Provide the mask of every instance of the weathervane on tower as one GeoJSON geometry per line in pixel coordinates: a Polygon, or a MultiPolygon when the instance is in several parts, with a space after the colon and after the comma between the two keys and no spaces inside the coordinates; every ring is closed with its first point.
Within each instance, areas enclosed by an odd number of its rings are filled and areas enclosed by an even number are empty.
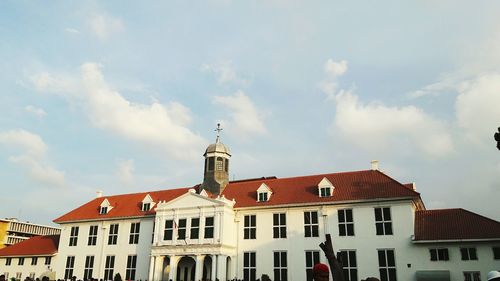
{"type": "Polygon", "coordinates": [[[217,132],[216,143],[220,142],[219,141],[220,135],[220,131],[224,130],[220,127],[220,123],[217,123],[217,128],[213,131],[216,131],[217,132]]]}

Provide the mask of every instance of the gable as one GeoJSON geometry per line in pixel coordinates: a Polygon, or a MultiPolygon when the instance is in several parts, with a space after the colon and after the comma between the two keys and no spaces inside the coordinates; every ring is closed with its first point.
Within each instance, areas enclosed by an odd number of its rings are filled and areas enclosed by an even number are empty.
{"type": "Polygon", "coordinates": [[[166,202],[161,202],[157,204],[157,209],[161,208],[162,209],[178,209],[194,207],[194,208],[201,207],[219,206],[225,204],[219,201],[197,194],[194,189],[190,189],[185,194],[178,197],[170,201],[166,202]]]}

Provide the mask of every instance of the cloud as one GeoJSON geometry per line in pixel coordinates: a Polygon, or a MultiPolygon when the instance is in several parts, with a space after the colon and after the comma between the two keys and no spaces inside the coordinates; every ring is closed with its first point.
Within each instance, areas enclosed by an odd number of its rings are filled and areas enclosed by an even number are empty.
{"type": "Polygon", "coordinates": [[[71,28],[65,28],[64,31],[68,33],[74,34],[78,34],[80,33],[77,29],[71,28]]]}
{"type": "Polygon", "coordinates": [[[394,107],[389,107],[379,103],[362,104],[356,95],[348,91],[342,91],[335,97],[336,105],[336,113],[332,129],[352,143],[370,151],[378,151],[390,147],[394,144],[405,145],[408,150],[413,149],[415,147],[427,155],[437,157],[445,156],[453,152],[453,145],[451,136],[447,131],[445,124],[435,119],[420,109],[414,106],[394,107]]]}
{"type": "Polygon", "coordinates": [[[225,61],[225,62],[213,64],[204,64],[200,67],[201,71],[214,74],[216,77],[218,85],[223,85],[232,83],[242,85],[247,85],[248,81],[237,76],[236,72],[233,65],[232,61],[225,61]]]}
{"type": "Polygon", "coordinates": [[[336,94],[338,90],[338,83],[337,78],[343,75],[347,71],[348,65],[347,67],[348,62],[344,60],[337,62],[333,61],[332,59],[328,59],[324,66],[324,71],[327,76],[324,80],[320,82],[319,87],[330,99],[334,99],[336,94]]]}
{"type": "Polygon", "coordinates": [[[65,182],[64,172],[58,170],[47,164],[46,158],[47,146],[40,136],[24,130],[12,130],[6,132],[0,133],[0,143],[19,148],[24,152],[21,155],[9,157],[9,161],[22,166],[28,170],[28,173],[31,178],[40,183],[51,186],[64,186],[65,182]]]}
{"type": "Polygon", "coordinates": [[[93,15],[89,20],[89,25],[91,29],[98,38],[102,40],[106,40],[114,33],[120,32],[124,30],[124,25],[121,19],[117,18],[107,15],[93,15]]]}
{"type": "Polygon", "coordinates": [[[494,133],[500,125],[500,73],[489,73],[481,75],[474,79],[463,83],[458,90],[459,94],[456,100],[455,107],[458,125],[465,130],[466,136],[473,141],[489,145],[494,144],[493,137],[494,133]]]}
{"type": "Polygon", "coordinates": [[[132,185],[135,181],[134,176],[134,172],[135,168],[134,165],[134,161],[133,159],[130,159],[126,160],[121,160],[118,164],[118,168],[116,173],[120,181],[121,182],[126,185],[132,185]]]}
{"type": "Polygon", "coordinates": [[[80,68],[80,77],[74,77],[66,75],[55,75],[45,72],[40,74],[32,75],[30,79],[37,89],[58,95],[67,99],[70,103],[77,100],[93,125],[98,128],[130,140],[143,144],[147,147],[157,148],[178,159],[197,159],[200,149],[207,145],[207,141],[187,128],[191,121],[191,110],[178,102],[171,102],[167,104],[162,104],[155,100],[150,104],[135,103],[128,100],[106,82],[102,73],[100,64],[90,62],[83,64],[80,68]]]}
{"type": "Polygon", "coordinates": [[[30,105],[28,105],[25,107],[25,111],[35,115],[40,118],[44,117],[48,114],[41,108],[38,108],[34,106],[30,105]]]}
{"type": "Polygon", "coordinates": [[[149,145],[153,145],[162,149],[177,158],[188,159],[194,159],[198,157],[200,147],[206,146],[206,142],[203,138],[189,130],[186,126],[190,123],[191,115],[190,110],[179,103],[173,102],[165,106],[155,101],[151,105],[139,104],[128,101],[118,92],[114,90],[106,83],[101,72],[101,66],[95,63],[86,63],[81,67],[87,113],[93,125],[99,128],[116,134],[123,137],[149,145]]]}
{"type": "Polygon", "coordinates": [[[221,105],[230,111],[231,120],[222,122],[229,127],[237,135],[241,137],[247,137],[253,135],[260,135],[266,133],[266,128],[263,121],[263,113],[259,112],[248,96],[241,91],[237,91],[233,96],[214,96],[214,103],[221,105]]]}

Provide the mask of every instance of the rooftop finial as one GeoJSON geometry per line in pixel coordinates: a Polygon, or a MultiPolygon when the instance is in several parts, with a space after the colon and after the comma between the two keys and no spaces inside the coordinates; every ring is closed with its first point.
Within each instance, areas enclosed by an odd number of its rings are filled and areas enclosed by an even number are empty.
{"type": "Polygon", "coordinates": [[[221,128],[220,127],[220,123],[217,123],[217,128],[215,130],[217,133],[216,143],[220,142],[219,141],[220,135],[220,131],[224,130],[221,128]]]}

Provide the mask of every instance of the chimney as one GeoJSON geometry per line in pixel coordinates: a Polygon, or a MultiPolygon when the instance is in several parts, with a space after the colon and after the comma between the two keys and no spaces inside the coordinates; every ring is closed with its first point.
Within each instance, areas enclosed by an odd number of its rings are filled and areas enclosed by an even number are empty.
{"type": "Polygon", "coordinates": [[[379,161],[377,160],[373,160],[369,163],[371,163],[371,170],[379,170],[379,161]]]}
{"type": "Polygon", "coordinates": [[[412,186],[413,191],[416,191],[416,183],[414,182],[413,181],[412,186]]]}
{"type": "Polygon", "coordinates": [[[98,190],[96,193],[96,198],[101,198],[103,195],[103,191],[102,190],[98,190]]]}

